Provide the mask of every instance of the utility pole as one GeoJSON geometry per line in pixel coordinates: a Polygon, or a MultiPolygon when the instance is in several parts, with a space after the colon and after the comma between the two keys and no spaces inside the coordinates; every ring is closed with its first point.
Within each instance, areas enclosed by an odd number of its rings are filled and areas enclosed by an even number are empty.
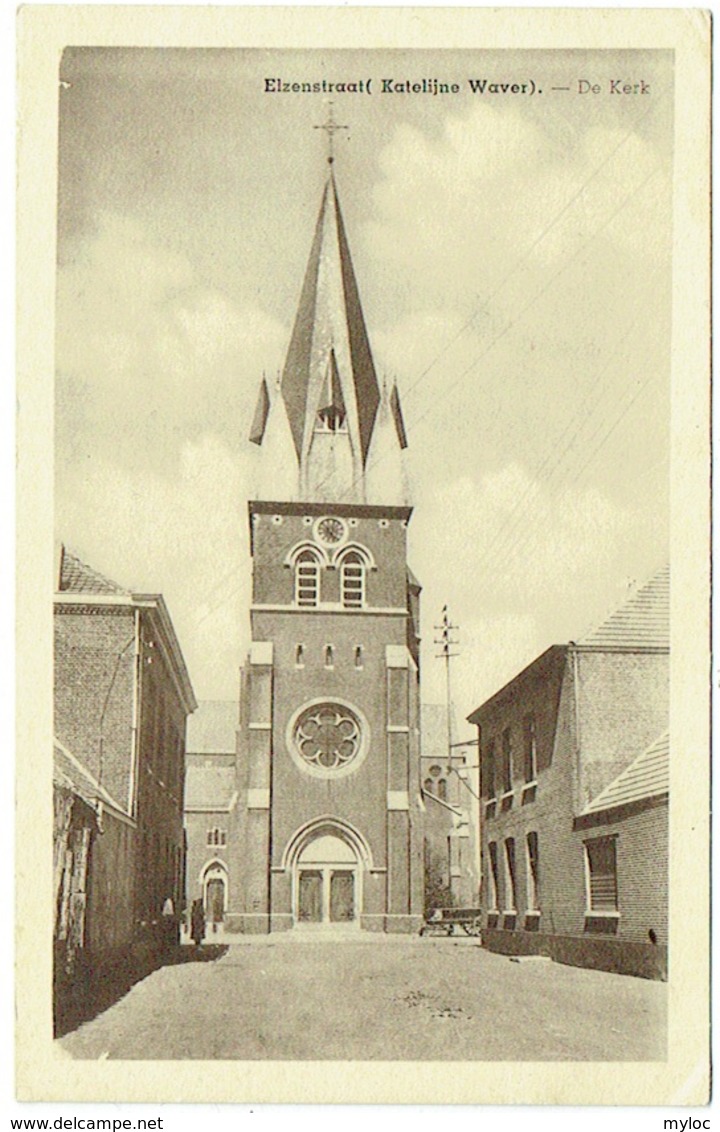
{"type": "Polygon", "coordinates": [[[434,643],[440,647],[440,652],[436,655],[436,659],[444,659],[446,671],[446,694],[448,767],[452,767],[452,754],[453,748],[452,723],[451,672],[450,660],[457,656],[458,652],[452,652],[451,648],[459,646],[457,639],[452,639],[451,634],[458,630],[458,626],[451,624],[447,604],[442,608],[442,620],[440,625],[434,625],[435,630],[440,633],[440,637],[435,639],[434,643]]]}

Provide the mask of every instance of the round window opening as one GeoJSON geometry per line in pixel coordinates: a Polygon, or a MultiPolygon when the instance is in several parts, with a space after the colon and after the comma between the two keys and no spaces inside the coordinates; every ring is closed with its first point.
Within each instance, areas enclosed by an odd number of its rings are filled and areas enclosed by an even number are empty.
{"type": "Polygon", "coordinates": [[[315,776],[322,777],[341,776],[357,769],[366,752],[367,728],[357,712],[348,705],[337,701],[318,701],[300,710],[291,722],[288,735],[291,754],[300,767],[315,776]]]}

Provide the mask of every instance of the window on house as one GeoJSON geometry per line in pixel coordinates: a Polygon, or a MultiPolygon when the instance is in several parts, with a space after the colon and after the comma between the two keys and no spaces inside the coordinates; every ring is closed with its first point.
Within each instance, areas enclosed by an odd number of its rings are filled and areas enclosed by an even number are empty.
{"type": "Polygon", "coordinates": [[[304,646],[301,644],[297,644],[295,652],[295,665],[298,667],[304,667],[304,646]]]}
{"type": "Polygon", "coordinates": [[[444,778],[440,778],[437,783],[437,794],[438,798],[444,801],[447,801],[447,780],[444,778]]]}
{"type": "Polygon", "coordinates": [[[157,698],[155,686],[151,678],[148,682],[146,695],[147,697],[147,750],[150,751],[153,758],[157,743],[157,698]]]}
{"type": "Polygon", "coordinates": [[[527,783],[534,782],[537,777],[537,736],[535,720],[533,716],[526,716],[524,723],[524,766],[525,780],[527,783]]]}
{"type": "Polygon", "coordinates": [[[155,756],[155,772],[158,779],[164,781],[165,777],[166,746],[168,738],[166,727],[166,709],[165,700],[161,693],[159,698],[158,711],[159,716],[157,746],[155,756]]]}
{"type": "Polygon", "coordinates": [[[433,793],[433,780],[430,778],[425,778],[423,786],[425,792],[429,793],[433,793]]]}
{"type": "Polygon", "coordinates": [[[514,838],[507,838],[505,841],[505,862],[506,870],[505,905],[507,910],[516,910],[516,872],[515,849],[515,842],[514,838]]]}
{"type": "Polygon", "coordinates": [[[330,668],[334,667],[334,650],[332,645],[326,645],[324,652],[324,663],[326,668],[330,668]]]}
{"type": "Polygon", "coordinates": [[[341,569],[341,600],[344,608],[363,608],[365,601],[365,566],[358,552],[349,552],[343,559],[341,569]]]}
{"type": "Polygon", "coordinates": [[[610,912],[618,910],[616,837],[603,837],[584,842],[587,873],[587,890],[588,912],[610,912]]]}
{"type": "Polygon", "coordinates": [[[493,841],[488,844],[490,868],[488,879],[490,890],[489,894],[490,902],[490,908],[494,910],[498,909],[500,905],[500,881],[497,843],[493,841]]]}
{"type": "Polygon", "coordinates": [[[320,568],[318,560],[312,552],[308,550],[303,552],[298,556],[295,569],[295,596],[296,604],[300,606],[313,607],[317,606],[319,601],[320,568]]]}
{"type": "Polygon", "coordinates": [[[512,753],[511,730],[508,728],[503,731],[502,738],[502,763],[503,791],[507,793],[511,792],[513,787],[513,764],[512,753]]]}
{"type": "Polygon", "coordinates": [[[361,646],[356,646],[355,651],[355,667],[359,669],[363,667],[363,650],[361,646]]]}
{"type": "Polygon", "coordinates": [[[495,740],[489,742],[486,751],[485,764],[486,786],[486,791],[485,795],[487,799],[493,799],[496,795],[495,772],[495,740]]]}
{"type": "Polygon", "coordinates": [[[527,848],[527,910],[536,911],[539,907],[539,857],[537,832],[532,831],[527,834],[526,844],[527,848]]]}
{"type": "Polygon", "coordinates": [[[162,778],[165,785],[171,790],[173,789],[175,759],[177,748],[177,729],[173,720],[168,718],[167,731],[166,753],[164,762],[162,778]]]}
{"type": "Polygon", "coordinates": [[[220,847],[226,845],[226,831],[214,826],[212,829],[208,830],[207,841],[207,845],[210,847],[220,847]]]}

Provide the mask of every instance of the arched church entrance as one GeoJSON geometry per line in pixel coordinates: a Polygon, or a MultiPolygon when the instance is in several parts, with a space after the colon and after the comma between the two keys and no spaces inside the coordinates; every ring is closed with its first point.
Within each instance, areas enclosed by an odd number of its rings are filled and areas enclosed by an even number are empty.
{"type": "Polygon", "coordinates": [[[298,855],[294,869],[294,916],[296,925],[345,925],[360,924],[362,870],[355,849],[343,838],[334,833],[325,832],[310,840],[298,855]]]}
{"type": "Polygon", "coordinates": [[[224,865],[218,862],[213,862],[205,868],[203,879],[205,915],[207,924],[215,928],[224,922],[227,905],[227,871],[224,865]]]}

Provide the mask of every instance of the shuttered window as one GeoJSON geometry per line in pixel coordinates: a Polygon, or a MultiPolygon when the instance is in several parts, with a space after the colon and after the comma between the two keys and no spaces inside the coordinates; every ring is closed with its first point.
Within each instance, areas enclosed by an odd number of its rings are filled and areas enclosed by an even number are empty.
{"type": "Polygon", "coordinates": [[[491,909],[498,909],[499,905],[500,893],[498,857],[497,846],[497,842],[490,842],[488,846],[490,862],[490,871],[488,877],[490,887],[489,900],[491,909]]]}
{"type": "Polygon", "coordinates": [[[616,837],[602,837],[585,842],[588,883],[588,893],[589,911],[617,911],[618,907],[617,878],[616,837]]]}
{"type": "Polygon", "coordinates": [[[539,906],[539,852],[537,832],[531,831],[526,836],[528,873],[527,880],[527,910],[537,910],[539,906]]]}
{"type": "Polygon", "coordinates": [[[513,766],[512,745],[511,732],[509,728],[503,731],[502,738],[502,776],[503,780],[502,784],[504,793],[512,792],[513,787],[513,766]]]}
{"type": "Polygon", "coordinates": [[[344,608],[363,608],[365,601],[365,567],[359,555],[355,551],[347,554],[343,560],[341,571],[341,580],[342,602],[344,608]]]}
{"type": "Polygon", "coordinates": [[[516,873],[515,842],[514,838],[508,838],[505,842],[506,888],[505,886],[505,910],[516,910],[516,873]]]}
{"type": "Polygon", "coordinates": [[[486,786],[485,795],[487,799],[493,799],[496,795],[495,772],[495,741],[491,740],[486,749],[485,762],[485,770],[486,786]]]}
{"type": "Polygon", "coordinates": [[[524,721],[524,770],[526,783],[534,782],[537,777],[537,741],[536,724],[533,716],[527,716],[524,721]]]}
{"type": "Polygon", "coordinates": [[[295,597],[297,605],[314,607],[318,605],[319,595],[319,564],[316,558],[309,550],[301,554],[297,560],[295,577],[296,589],[295,597]]]}

